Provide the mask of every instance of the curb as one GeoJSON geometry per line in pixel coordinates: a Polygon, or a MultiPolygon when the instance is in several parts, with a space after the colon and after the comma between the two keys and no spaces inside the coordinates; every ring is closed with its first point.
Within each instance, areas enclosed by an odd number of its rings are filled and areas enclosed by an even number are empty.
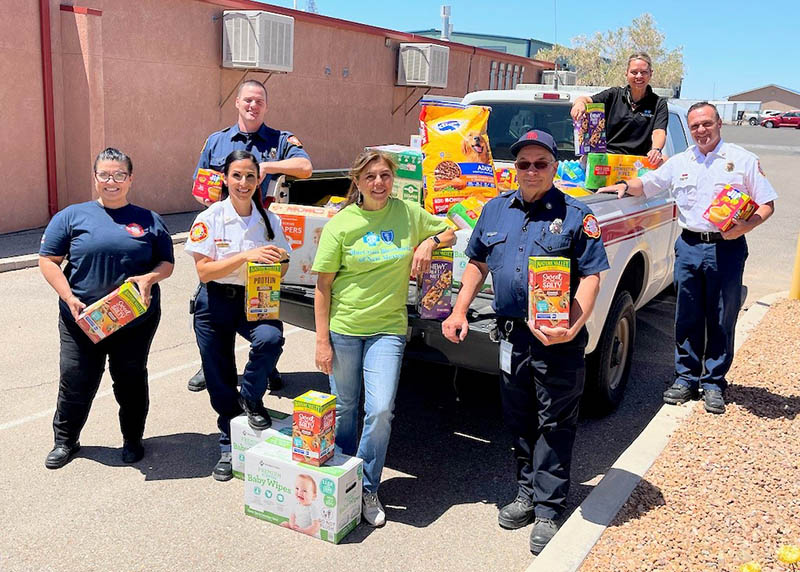
{"type": "MultiPolygon", "coordinates": [[[[664,405],[635,440],[619,457],[594,489],[561,527],[555,536],[527,568],[525,572],[573,572],[578,570],[604,531],[608,527],[647,471],[662,452],[677,427],[694,409],[695,403],[691,402],[680,406],[664,405]]],[[[737,322],[735,333],[735,351],[745,343],[749,334],[767,313],[771,305],[786,297],[789,292],[778,292],[764,297],[751,305],[737,322]]]]}
{"type": "MultiPolygon", "coordinates": [[[[13,257],[9,257],[0,259],[0,273],[5,272],[29,268],[38,267],[39,254],[29,254],[13,257]]],[[[171,236],[173,244],[180,244],[186,242],[188,236],[188,232],[184,232],[180,233],[177,233],[171,236]]]]}

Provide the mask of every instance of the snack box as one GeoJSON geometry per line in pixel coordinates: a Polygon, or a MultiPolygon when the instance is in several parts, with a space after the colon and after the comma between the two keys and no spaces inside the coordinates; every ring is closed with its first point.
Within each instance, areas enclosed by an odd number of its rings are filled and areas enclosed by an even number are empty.
{"type": "Polygon", "coordinates": [[[341,206],[324,207],[274,203],[268,208],[280,217],[284,233],[292,249],[289,266],[281,281],[285,284],[312,286],[316,285],[317,275],[311,271],[316,251],[319,244],[323,226],[340,210],[341,206]]]}
{"type": "Polygon", "coordinates": [[[375,150],[389,155],[397,165],[391,196],[423,205],[423,172],[422,168],[423,160],[422,151],[409,146],[397,145],[384,145],[380,146],[366,147],[365,150],[375,150]]]}
{"type": "Polygon", "coordinates": [[[444,319],[448,317],[452,310],[451,291],[453,279],[453,253],[452,249],[443,248],[433,251],[430,270],[424,273],[418,284],[417,307],[420,317],[426,319],[444,319]]]}
{"type": "Polygon", "coordinates": [[[293,461],[291,457],[291,438],[273,431],[264,441],[245,451],[244,514],[291,529],[294,520],[295,529],[304,528],[307,535],[332,543],[337,544],[360,523],[361,517],[363,474],[362,460],[337,453],[323,468],[293,461]]]}
{"type": "Polygon", "coordinates": [[[574,146],[576,155],[585,155],[589,153],[602,153],[606,152],[607,146],[605,130],[605,109],[603,103],[590,103],[586,105],[586,111],[580,121],[574,121],[574,146]]]}
{"type": "Polygon", "coordinates": [[[291,438],[292,430],[292,415],[270,409],[267,410],[272,420],[271,427],[265,430],[253,430],[249,425],[246,415],[241,415],[232,419],[230,423],[230,432],[232,451],[232,461],[233,477],[244,480],[245,462],[245,452],[252,447],[267,440],[271,436],[278,434],[291,438]]]}
{"type": "Polygon", "coordinates": [[[535,326],[562,327],[568,328],[570,324],[569,314],[570,300],[570,259],[562,257],[551,257],[531,256],[529,260],[529,319],[534,321],[535,326]]]}
{"type": "Polygon", "coordinates": [[[500,193],[511,190],[515,190],[519,188],[517,177],[517,172],[515,167],[495,167],[495,179],[497,188],[500,193]]]}
{"type": "Polygon", "coordinates": [[[192,192],[193,195],[203,199],[215,202],[220,199],[222,190],[222,173],[211,169],[204,169],[199,169],[194,181],[192,192]]]}
{"type": "Polygon", "coordinates": [[[726,231],[730,229],[734,220],[748,220],[759,207],[746,193],[730,185],[725,185],[718,195],[714,198],[711,204],[702,216],[717,227],[722,231],[726,231]]]}
{"type": "Polygon", "coordinates": [[[281,270],[281,264],[267,264],[248,262],[245,289],[245,313],[248,321],[254,321],[279,318],[281,270]]]}
{"type": "Polygon", "coordinates": [[[107,295],[85,308],[76,321],[79,326],[95,344],[117,331],[146,312],[147,308],[136,286],[130,282],[126,282],[107,295]]]}
{"type": "Polygon", "coordinates": [[[294,404],[292,430],[292,457],[294,461],[302,462],[316,466],[321,466],[334,455],[335,431],[336,397],[332,395],[312,390],[310,390],[294,399],[294,404]]]}
{"type": "Polygon", "coordinates": [[[488,201],[486,198],[479,196],[471,196],[451,206],[447,212],[447,218],[453,221],[458,228],[474,228],[481,213],[483,208],[488,201]]]}
{"type": "Polygon", "coordinates": [[[614,184],[622,180],[628,180],[639,176],[653,169],[646,156],[599,153],[588,153],[587,158],[585,189],[596,189],[614,184]]]}

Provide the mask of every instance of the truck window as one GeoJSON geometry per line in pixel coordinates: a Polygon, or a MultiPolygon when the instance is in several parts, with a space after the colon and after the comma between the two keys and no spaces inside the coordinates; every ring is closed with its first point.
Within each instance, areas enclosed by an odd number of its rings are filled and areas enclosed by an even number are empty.
{"type": "Polygon", "coordinates": [[[542,103],[498,102],[484,103],[471,102],[478,105],[489,105],[492,109],[488,123],[488,133],[493,157],[495,160],[514,161],[509,148],[522,134],[532,129],[539,129],[551,133],[556,141],[559,152],[559,159],[564,160],[575,159],[572,120],[570,114],[571,105],[542,103]]]}
{"type": "Polygon", "coordinates": [[[683,126],[678,115],[674,113],[669,113],[667,133],[673,147],[672,151],[674,155],[684,151],[688,146],[686,136],[684,132],[683,126]]]}

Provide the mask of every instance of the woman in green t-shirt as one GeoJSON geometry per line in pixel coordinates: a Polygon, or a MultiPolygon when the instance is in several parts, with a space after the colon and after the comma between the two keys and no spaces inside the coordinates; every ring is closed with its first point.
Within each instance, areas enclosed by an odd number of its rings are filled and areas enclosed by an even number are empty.
{"type": "Polygon", "coordinates": [[[395,399],[406,338],[408,278],[411,274],[420,275],[430,268],[432,250],[455,243],[455,234],[442,219],[423,210],[419,205],[393,198],[391,194],[396,166],[388,156],[376,151],[366,151],[359,155],[351,169],[351,185],[345,207],[325,225],[312,269],[319,274],[315,293],[316,367],[329,376],[332,393],[337,396],[336,443],[346,455],[355,455],[364,460],[364,489],[362,511],[365,521],[374,526],[385,524],[385,513],[377,494],[389,440],[395,399]],[[365,390],[365,418],[360,442],[358,438],[359,399],[362,387],[362,377],[365,390]]]}

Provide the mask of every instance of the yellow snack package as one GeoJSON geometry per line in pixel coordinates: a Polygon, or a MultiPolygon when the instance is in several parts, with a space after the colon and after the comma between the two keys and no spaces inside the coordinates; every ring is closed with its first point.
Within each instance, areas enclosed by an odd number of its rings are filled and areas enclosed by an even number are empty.
{"type": "Polygon", "coordinates": [[[281,264],[267,264],[248,262],[247,267],[247,274],[245,290],[245,313],[248,321],[254,321],[279,318],[281,264]]]}
{"type": "Polygon", "coordinates": [[[435,214],[445,214],[452,205],[472,195],[489,199],[497,195],[497,189],[493,164],[487,131],[487,126],[490,108],[482,106],[469,106],[445,101],[429,101],[423,103],[420,115],[420,130],[422,137],[422,148],[424,156],[422,165],[425,189],[424,205],[426,210],[435,214]]]}

